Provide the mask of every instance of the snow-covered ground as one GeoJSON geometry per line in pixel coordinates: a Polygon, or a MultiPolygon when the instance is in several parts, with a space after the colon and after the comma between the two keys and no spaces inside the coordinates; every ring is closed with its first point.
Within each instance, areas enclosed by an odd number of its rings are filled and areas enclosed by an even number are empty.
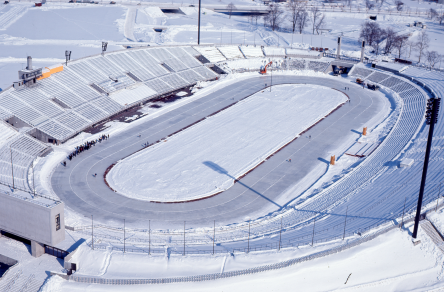
{"type": "Polygon", "coordinates": [[[347,102],[347,97],[338,91],[314,85],[280,85],[273,87],[273,91],[265,90],[252,96],[190,128],[117,163],[107,175],[107,181],[114,190],[126,196],[143,200],[166,202],[186,201],[206,197],[225,190],[231,186],[235,180],[262,162],[273,153],[298,136],[308,128],[326,116],[341,104],[347,102]]]}
{"type": "MultiPolygon", "coordinates": [[[[88,284],[66,281],[57,276],[51,277],[41,291],[45,292],[72,291],[208,291],[290,291],[297,287],[302,291],[438,291],[444,286],[444,276],[443,272],[444,256],[424,231],[420,227],[418,235],[419,244],[414,246],[411,235],[413,224],[409,223],[401,230],[395,229],[370,241],[342,252],[302,263],[286,268],[251,275],[211,281],[170,284],[119,286],[88,284]]],[[[298,249],[288,249],[279,251],[216,256],[212,257],[190,256],[167,256],[161,257],[132,254],[124,254],[120,252],[92,251],[88,246],[81,246],[72,260],[79,263],[80,269],[77,274],[117,279],[173,277],[180,275],[192,275],[233,271],[282,261],[325,250],[329,246],[302,247],[298,249]]],[[[444,216],[443,209],[429,216],[436,222],[442,222],[444,216]]]]}

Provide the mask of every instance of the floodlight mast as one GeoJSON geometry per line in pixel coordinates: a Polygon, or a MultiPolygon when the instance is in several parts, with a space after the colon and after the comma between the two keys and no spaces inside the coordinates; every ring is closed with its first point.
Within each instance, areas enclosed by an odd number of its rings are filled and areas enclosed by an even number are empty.
{"type": "Polygon", "coordinates": [[[201,9],[201,0],[199,0],[198,16],[198,46],[200,43],[200,25],[201,9]]]}
{"type": "Polygon", "coordinates": [[[429,127],[429,131],[424,162],[422,177],[419,194],[416,214],[415,219],[414,231],[413,232],[412,237],[416,239],[419,225],[419,219],[420,221],[422,203],[425,185],[427,173],[429,159],[432,142],[434,127],[435,123],[437,123],[439,109],[440,103],[440,98],[431,98],[427,103],[426,120],[426,124],[430,125],[429,127]]]}
{"type": "Polygon", "coordinates": [[[66,67],[67,65],[67,64],[70,59],[71,55],[71,51],[66,50],[65,52],[66,62],[66,67]]]}
{"type": "Polygon", "coordinates": [[[107,46],[108,42],[102,42],[102,56],[103,56],[107,48],[107,46]]]}

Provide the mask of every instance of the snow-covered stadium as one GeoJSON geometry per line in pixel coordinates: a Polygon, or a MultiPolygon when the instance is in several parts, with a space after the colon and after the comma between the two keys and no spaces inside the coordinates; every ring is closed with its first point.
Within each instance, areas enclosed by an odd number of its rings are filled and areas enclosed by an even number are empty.
{"type": "MultiPolygon", "coordinates": [[[[204,44],[143,46],[108,52],[71,60],[43,69],[33,66],[31,57],[19,74],[22,79],[0,93],[0,228],[8,236],[30,242],[32,255],[50,254],[63,260],[64,273],[52,272],[82,289],[91,284],[111,285],[157,284],[208,281],[283,269],[364,245],[414,221],[429,130],[425,117],[428,99],[444,96],[444,72],[398,63],[370,62],[362,55],[360,59],[342,55],[339,46],[336,54],[281,46],[204,44]],[[162,273],[160,259],[190,256],[188,263],[176,263],[162,273]],[[148,269],[138,258],[143,256],[155,262],[148,269]],[[131,266],[150,271],[132,273],[131,266]],[[227,261],[240,257],[240,263],[229,265],[227,261]]],[[[435,212],[443,206],[440,189],[444,178],[441,143],[444,132],[444,120],[438,119],[435,126],[422,207],[421,228],[442,251],[443,241],[435,212]]],[[[45,280],[12,261],[10,271],[0,278],[0,290],[37,291],[45,280]]],[[[13,248],[7,247],[3,256],[10,260],[13,248]]]]}

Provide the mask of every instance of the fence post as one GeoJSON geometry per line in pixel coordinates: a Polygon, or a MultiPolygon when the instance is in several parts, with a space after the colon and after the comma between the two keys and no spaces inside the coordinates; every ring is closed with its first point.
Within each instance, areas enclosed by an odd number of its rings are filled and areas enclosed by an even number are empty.
{"type": "Polygon", "coordinates": [[[280,252],[281,244],[281,240],[282,226],[282,219],[283,219],[281,216],[281,226],[280,230],[279,245],[279,249],[278,249],[280,252]]]}
{"type": "Polygon", "coordinates": [[[347,205],[345,220],[344,224],[343,239],[341,240],[344,240],[345,236],[346,225],[346,221],[348,213],[348,207],[347,205]]]}
{"type": "Polygon", "coordinates": [[[317,217],[314,217],[313,229],[312,240],[312,247],[314,243],[314,238],[315,224],[315,218],[317,217]]]}
{"type": "Polygon", "coordinates": [[[185,256],[185,227],[186,221],[184,221],[184,245],[183,256],[185,256]]]}
{"type": "Polygon", "coordinates": [[[213,236],[213,255],[214,255],[215,241],[215,221],[214,219],[214,223],[213,236]]]}
{"type": "Polygon", "coordinates": [[[400,226],[400,230],[402,228],[403,224],[403,220],[405,208],[406,200],[406,196],[405,198],[404,206],[403,210],[402,221],[400,226]]]}
{"type": "Polygon", "coordinates": [[[150,219],[149,222],[149,256],[150,254],[150,242],[151,244],[150,239],[151,230],[150,227],[150,219]]]}
{"type": "Polygon", "coordinates": [[[249,221],[249,225],[248,240],[248,244],[247,253],[249,253],[249,248],[250,250],[249,246],[250,234],[250,226],[251,218],[249,221]]]}
{"type": "Polygon", "coordinates": [[[123,253],[125,253],[125,247],[126,249],[125,242],[125,237],[126,233],[125,226],[125,218],[124,221],[124,248],[123,253]]]}
{"type": "Polygon", "coordinates": [[[10,151],[11,161],[11,165],[12,179],[13,189],[15,189],[14,177],[13,168],[13,159],[12,152],[12,148],[10,145],[10,151]]]}

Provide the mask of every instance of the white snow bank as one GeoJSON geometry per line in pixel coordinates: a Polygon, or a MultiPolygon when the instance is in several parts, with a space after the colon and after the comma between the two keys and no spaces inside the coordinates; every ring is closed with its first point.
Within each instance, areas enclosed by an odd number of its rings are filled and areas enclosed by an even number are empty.
{"type": "MultiPolygon", "coordinates": [[[[137,285],[125,286],[103,285],[92,285],[69,281],[64,281],[61,288],[56,285],[55,289],[41,290],[46,292],[67,291],[121,291],[129,289],[134,292],[139,291],[234,291],[293,291],[295,286],[301,291],[336,291],[340,290],[361,291],[436,291],[443,285],[442,268],[444,263],[443,256],[420,227],[418,237],[421,243],[415,247],[412,242],[411,233],[413,228],[412,224],[408,224],[408,228],[401,230],[395,229],[370,241],[348,250],[318,259],[305,262],[286,268],[250,275],[210,281],[155,285],[137,285]]],[[[225,259],[218,257],[207,257],[201,262],[193,257],[187,256],[173,260],[163,257],[163,266],[159,266],[158,260],[144,255],[121,256],[111,259],[109,269],[115,264],[115,272],[118,266],[125,277],[132,271],[136,274],[144,273],[137,268],[147,269],[147,273],[156,267],[160,269],[170,271],[178,267],[185,267],[194,264],[193,270],[205,268],[200,266],[206,261],[220,262],[220,271],[253,267],[258,264],[257,255],[253,253],[233,257],[229,256],[225,259]],[[134,267],[129,263],[133,261],[134,267]]],[[[285,255],[289,256],[286,251],[273,252],[273,256],[281,257],[285,255]]],[[[268,253],[266,259],[273,259],[272,254],[268,253]]],[[[209,273],[216,267],[211,266],[209,273]]],[[[151,279],[159,272],[155,271],[151,279]]],[[[44,288],[52,282],[48,281],[44,288]]],[[[310,250],[316,252],[316,247],[310,250]]]]}
{"type": "Polygon", "coordinates": [[[254,58],[257,57],[264,57],[262,50],[260,46],[241,46],[240,48],[245,56],[248,57],[254,58]]]}
{"type": "Polygon", "coordinates": [[[117,163],[107,176],[108,182],[113,189],[128,197],[144,200],[167,202],[191,200],[206,197],[227,189],[234,183],[234,179],[239,177],[259,164],[270,155],[296,137],[306,129],[324,117],[340,104],[346,101],[346,96],[336,90],[312,85],[282,85],[273,87],[273,91],[260,92],[224,111],[203,121],[188,129],[124,160],[117,163]]]}
{"type": "Polygon", "coordinates": [[[160,17],[166,17],[166,16],[160,8],[155,6],[150,6],[142,10],[151,17],[153,18],[160,17]]]}

